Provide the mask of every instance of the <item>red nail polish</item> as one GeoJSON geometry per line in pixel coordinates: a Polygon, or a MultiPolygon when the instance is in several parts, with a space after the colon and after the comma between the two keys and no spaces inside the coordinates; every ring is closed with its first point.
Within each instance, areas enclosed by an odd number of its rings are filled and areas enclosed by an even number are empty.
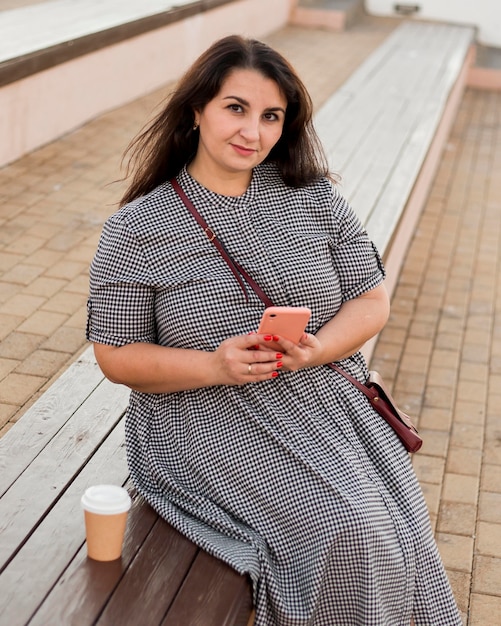
{"type": "Polygon", "coordinates": [[[279,360],[283,358],[283,355],[280,353],[276,353],[275,357],[278,361],[279,360]]]}
{"type": "Polygon", "coordinates": [[[272,336],[270,335],[265,335],[264,338],[265,341],[270,341],[272,340],[272,336]]]}
{"type": "Polygon", "coordinates": [[[278,377],[279,373],[277,371],[273,371],[271,375],[274,378],[278,377]]]}
{"type": "Polygon", "coordinates": [[[279,337],[275,335],[273,337],[273,341],[279,341],[279,337]]]}
{"type": "Polygon", "coordinates": [[[283,365],[282,361],[278,361],[276,364],[276,366],[277,368],[281,368],[283,365]]]}

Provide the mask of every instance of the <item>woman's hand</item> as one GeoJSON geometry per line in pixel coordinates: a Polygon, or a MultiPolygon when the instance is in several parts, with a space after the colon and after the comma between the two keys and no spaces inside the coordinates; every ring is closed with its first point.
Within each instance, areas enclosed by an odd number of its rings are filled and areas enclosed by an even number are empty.
{"type": "Polygon", "coordinates": [[[281,362],[280,369],[287,371],[294,371],[308,367],[317,361],[321,352],[321,345],[316,336],[305,332],[297,344],[279,336],[254,335],[255,340],[259,345],[260,351],[273,351],[281,355],[281,362]]]}
{"type": "Polygon", "coordinates": [[[283,365],[283,355],[280,349],[270,345],[273,338],[269,336],[253,334],[229,338],[221,343],[214,353],[214,368],[221,380],[219,384],[238,385],[262,381],[272,378],[276,378],[283,365]]]}

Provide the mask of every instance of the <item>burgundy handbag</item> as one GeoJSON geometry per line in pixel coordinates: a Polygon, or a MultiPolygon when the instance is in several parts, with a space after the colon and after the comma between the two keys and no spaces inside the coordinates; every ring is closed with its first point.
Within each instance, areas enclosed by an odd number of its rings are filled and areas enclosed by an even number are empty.
{"type": "Polygon", "coordinates": [[[393,429],[408,452],[415,453],[421,448],[423,442],[409,416],[399,409],[379,373],[373,370],[369,372],[369,377],[365,384],[362,383],[334,363],[329,363],[329,367],[345,377],[363,393],[366,395],[374,409],[384,418],[393,429]]]}
{"type": "MultiPolygon", "coordinates": [[[[379,373],[375,371],[370,371],[368,379],[365,384],[359,381],[341,368],[335,363],[328,363],[329,367],[345,377],[367,397],[373,407],[393,429],[408,452],[416,452],[421,448],[422,440],[412,422],[410,417],[399,409],[386,387],[379,373]]],[[[274,306],[272,302],[259,286],[238,263],[231,258],[212,230],[207,224],[186,195],[176,180],[172,178],[171,183],[174,189],[190,212],[204,231],[210,241],[217,249],[230,268],[246,295],[247,293],[243,278],[267,307],[274,306]]]]}

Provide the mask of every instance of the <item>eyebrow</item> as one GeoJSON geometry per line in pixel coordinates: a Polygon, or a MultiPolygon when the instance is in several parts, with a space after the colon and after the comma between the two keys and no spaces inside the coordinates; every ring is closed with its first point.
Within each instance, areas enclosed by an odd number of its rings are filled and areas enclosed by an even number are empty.
{"type": "MultiPolygon", "coordinates": [[[[230,99],[234,99],[236,100],[241,104],[246,106],[250,106],[250,103],[244,99],[238,96],[230,95],[227,96],[223,98],[223,100],[230,99]]],[[[282,107],[276,106],[278,107],[269,107],[265,110],[271,112],[280,111],[285,115],[286,111],[282,107]]]]}

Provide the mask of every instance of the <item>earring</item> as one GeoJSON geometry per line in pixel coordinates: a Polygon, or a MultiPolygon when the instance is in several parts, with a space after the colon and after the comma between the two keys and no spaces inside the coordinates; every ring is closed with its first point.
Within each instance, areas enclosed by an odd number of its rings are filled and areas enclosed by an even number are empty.
{"type": "Polygon", "coordinates": [[[195,121],[192,128],[194,132],[195,131],[197,130],[199,125],[198,122],[195,121]]]}

